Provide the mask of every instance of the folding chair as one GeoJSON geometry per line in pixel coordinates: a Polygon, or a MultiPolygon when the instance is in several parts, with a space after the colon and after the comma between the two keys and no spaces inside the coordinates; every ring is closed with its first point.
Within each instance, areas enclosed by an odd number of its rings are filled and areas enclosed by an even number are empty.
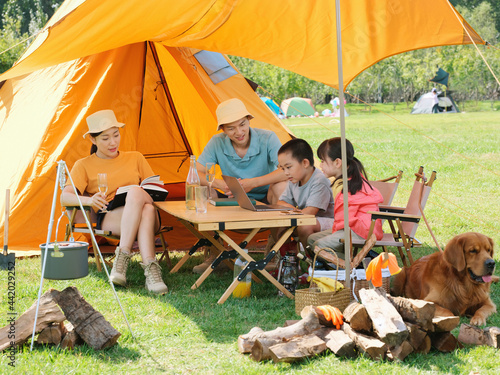
{"type": "MultiPolygon", "coordinates": [[[[66,241],[71,237],[72,233],[76,233],[91,234],[87,226],[84,218],[79,206],[66,206],[64,208],[69,221],[69,222],[66,226],[65,238],[63,239],[66,241]]],[[[84,208],[85,214],[92,225],[94,235],[114,240],[118,240],[121,238],[115,235],[110,231],[95,228],[96,222],[96,215],[91,206],[83,206],[84,208]]],[[[163,235],[174,228],[170,226],[161,226],[159,230],[155,234],[155,236],[159,236],[163,251],[159,261],[160,262],[165,259],[168,266],[172,268],[168,245],[163,235]]],[[[101,271],[101,265],[99,257],[97,253],[97,247],[95,243],[93,243],[93,250],[96,261],[98,271],[101,271]]],[[[105,263],[111,266],[106,260],[105,263]]]]}
{"type": "Polygon", "coordinates": [[[367,241],[363,241],[352,239],[352,247],[364,247],[364,249],[374,247],[383,247],[385,252],[388,246],[397,247],[403,263],[405,267],[408,267],[406,258],[408,257],[410,265],[414,262],[411,252],[412,247],[422,246],[421,244],[415,237],[416,232],[432,187],[433,183],[436,178],[436,173],[434,170],[427,181],[423,173],[423,167],[420,167],[419,171],[415,174],[416,178],[411,192],[406,207],[398,207],[379,205],[380,212],[370,212],[372,221],[367,241]],[[391,229],[391,233],[384,233],[382,240],[374,240],[372,233],[377,219],[387,220],[391,229]],[[373,242],[372,246],[365,246],[368,242],[373,242]]]}
{"type": "Polygon", "coordinates": [[[381,180],[369,181],[370,185],[378,190],[382,195],[384,200],[381,205],[391,205],[396,192],[400,181],[402,177],[403,171],[400,170],[397,175],[381,180]],[[395,182],[389,182],[393,180],[395,182]]]}

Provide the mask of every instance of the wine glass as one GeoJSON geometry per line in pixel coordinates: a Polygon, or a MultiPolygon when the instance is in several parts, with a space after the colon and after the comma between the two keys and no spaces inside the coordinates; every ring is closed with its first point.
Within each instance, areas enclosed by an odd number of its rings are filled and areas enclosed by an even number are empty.
{"type": "Polygon", "coordinates": [[[212,199],[211,195],[212,185],[213,182],[215,178],[215,163],[206,163],[206,178],[209,185],[209,199],[212,199]]]}
{"type": "MultiPolygon", "coordinates": [[[[105,173],[98,173],[97,179],[98,189],[102,194],[106,195],[108,188],[107,178],[107,174],[105,173]]],[[[106,208],[100,211],[103,212],[108,212],[106,208]]]]}

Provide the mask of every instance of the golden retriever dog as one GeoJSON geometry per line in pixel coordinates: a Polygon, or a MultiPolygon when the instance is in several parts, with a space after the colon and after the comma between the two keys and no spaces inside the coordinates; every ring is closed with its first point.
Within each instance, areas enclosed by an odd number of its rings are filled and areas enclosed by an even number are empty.
{"type": "MultiPolygon", "coordinates": [[[[472,316],[470,323],[474,325],[485,325],[487,317],[496,312],[496,307],[490,298],[489,294],[491,282],[499,279],[493,275],[495,267],[495,262],[493,258],[493,240],[485,235],[473,232],[458,235],[448,242],[443,253],[437,252],[418,259],[411,267],[403,269],[394,279],[392,293],[399,296],[430,301],[460,316],[472,316]]],[[[446,311],[438,310],[439,315],[446,315],[446,311]]]]}

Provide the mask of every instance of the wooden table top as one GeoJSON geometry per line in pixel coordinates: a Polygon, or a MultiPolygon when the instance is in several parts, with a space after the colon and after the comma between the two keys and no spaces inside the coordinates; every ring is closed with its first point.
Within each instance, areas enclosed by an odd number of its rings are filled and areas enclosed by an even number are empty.
{"type": "Polygon", "coordinates": [[[156,207],[182,220],[190,222],[200,231],[262,228],[281,227],[308,225],[312,225],[316,224],[316,218],[314,215],[294,214],[284,213],[280,211],[263,211],[257,212],[244,209],[238,206],[214,206],[208,203],[208,208],[206,213],[198,213],[194,210],[190,210],[186,209],[184,201],[165,201],[163,202],[154,202],[156,207]]]}

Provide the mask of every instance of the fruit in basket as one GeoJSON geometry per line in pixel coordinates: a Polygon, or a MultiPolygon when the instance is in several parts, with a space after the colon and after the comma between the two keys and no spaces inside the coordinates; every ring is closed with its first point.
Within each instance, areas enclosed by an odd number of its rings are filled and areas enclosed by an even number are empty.
{"type": "MultiPolygon", "coordinates": [[[[330,292],[342,290],[345,286],[343,284],[333,279],[326,277],[314,277],[313,276],[312,281],[320,288],[321,292],[330,292]]],[[[312,278],[308,277],[309,282],[312,278]]]]}

